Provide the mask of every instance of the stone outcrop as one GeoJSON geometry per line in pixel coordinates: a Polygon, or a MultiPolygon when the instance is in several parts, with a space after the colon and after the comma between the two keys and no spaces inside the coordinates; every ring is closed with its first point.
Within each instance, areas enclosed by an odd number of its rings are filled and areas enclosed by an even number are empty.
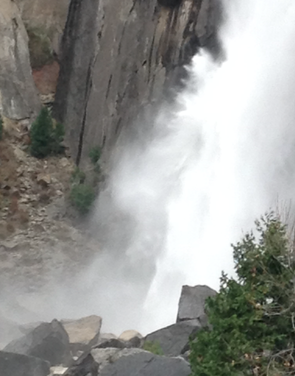
{"type": "Polygon", "coordinates": [[[3,376],[48,376],[50,369],[49,363],[41,359],[29,356],[0,351],[0,375],[3,376]]]}
{"type": "Polygon", "coordinates": [[[28,44],[28,38],[19,10],[14,1],[10,0],[1,0],[0,15],[0,104],[3,114],[8,118],[17,120],[31,118],[35,116],[39,110],[40,104],[32,76],[29,57],[28,44]]]}
{"type": "Polygon", "coordinates": [[[135,122],[137,116],[146,105],[157,102],[168,95],[168,89],[174,86],[184,74],[183,65],[188,63],[199,47],[206,46],[214,49],[215,41],[215,28],[219,12],[216,0],[161,0],[141,1],[127,0],[119,2],[115,0],[72,0],[70,7],[61,50],[61,69],[57,91],[55,110],[56,117],[66,125],[68,141],[72,155],[78,161],[87,159],[90,148],[96,145],[104,146],[107,151],[116,140],[121,131],[135,122]]]}
{"type": "Polygon", "coordinates": [[[213,297],[216,295],[216,291],[207,286],[198,285],[196,286],[189,286],[185,285],[182,288],[179,304],[177,318],[177,322],[189,320],[199,320],[204,327],[207,323],[207,317],[205,313],[205,302],[208,297],[213,297]]]}

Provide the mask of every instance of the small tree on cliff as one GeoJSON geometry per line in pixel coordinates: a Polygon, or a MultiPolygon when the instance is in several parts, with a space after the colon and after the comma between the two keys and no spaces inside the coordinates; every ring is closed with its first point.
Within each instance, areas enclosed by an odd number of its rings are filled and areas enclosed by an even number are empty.
{"type": "Polygon", "coordinates": [[[51,154],[57,154],[62,150],[60,145],[63,140],[64,136],[64,127],[59,123],[55,124],[50,114],[49,110],[45,107],[43,107],[40,112],[37,118],[32,125],[30,130],[31,144],[30,151],[32,155],[38,158],[43,158],[51,154]]]}
{"type": "Polygon", "coordinates": [[[212,330],[207,329],[198,333],[196,340],[191,342],[191,352],[190,359],[193,376],[221,376],[264,375],[274,376],[278,375],[295,374],[294,350],[295,339],[294,322],[295,318],[294,293],[294,270],[293,255],[290,249],[285,227],[272,213],[256,222],[257,237],[252,233],[247,234],[241,242],[233,246],[235,266],[237,279],[230,278],[223,273],[221,279],[220,293],[215,298],[209,298],[207,302],[207,310],[212,330]]]}

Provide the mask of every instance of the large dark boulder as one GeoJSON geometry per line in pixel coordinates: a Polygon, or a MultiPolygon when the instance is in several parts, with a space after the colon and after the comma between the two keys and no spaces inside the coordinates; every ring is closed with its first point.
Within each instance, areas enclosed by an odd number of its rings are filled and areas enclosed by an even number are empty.
{"type": "Polygon", "coordinates": [[[86,351],[77,359],[71,367],[69,367],[67,371],[62,375],[64,376],[97,376],[98,366],[98,365],[95,361],[92,355],[89,351],[86,351]]]}
{"type": "Polygon", "coordinates": [[[145,351],[131,353],[120,357],[112,363],[110,363],[105,367],[102,370],[99,374],[101,376],[189,376],[191,372],[189,364],[181,358],[171,358],[159,356],[145,351]]]}
{"type": "Polygon", "coordinates": [[[193,286],[195,287],[185,285],[182,288],[179,304],[178,312],[177,317],[177,322],[180,322],[190,320],[199,320],[202,325],[206,326],[208,323],[207,317],[205,313],[205,302],[208,297],[212,297],[216,295],[216,291],[207,286],[201,285],[193,286]]]}
{"type": "Polygon", "coordinates": [[[41,359],[29,356],[12,353],[0,351],[0,375],[3,376],[45,376],[49,375],[50,371],[50,363],[41,359]]]}
{"type": "Polygon", "coordinates": [[[70,353],[69,337],[62,324],[55,320],[54,320],[50,323],[43,323],[22,337],[9,343],[4,349],[4,351],[37,357],[49,361],[51,365],[70,365],[72,360],[70,353]]]}
{"type": "Polygon", "coordinates": [[[189,337],[194,334],[198,332],[202,327],[198,320],[189,320],[191,321],[177,323],[156,331],[146,336],[144,342],[151,342],[159,345],[164,354],[168,356],[177,356],[183,354],[188,349],[189,337]]]}

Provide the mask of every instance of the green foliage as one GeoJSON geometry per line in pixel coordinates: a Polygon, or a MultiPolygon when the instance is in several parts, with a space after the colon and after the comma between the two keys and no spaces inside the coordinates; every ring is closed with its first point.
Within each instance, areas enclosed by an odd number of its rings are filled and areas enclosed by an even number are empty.
{"type": "Polygon", "coordinates": [[[164,355],[164,353],[159,343],[160,342],[154,341],[145,341],[143,347],[143,349],[157,355],[164,355]]]}
{"type": "Polygon", "coordinates": [[[92,163],[95,165],[97,164],[101,156],[101,148],[98,146],[94,146],[96,147],[91,148],[89,154],[89,158],[90,158],[92,163]]]}
{"type": "Polygon", "coordinates": [[[54,60],[53,53],[51,45],[51,42],[48,31],[44,28],[40,27],[33,27],[27,26],[27,31],[29,39],[29,49],[31,65],[33,69],[38,69],[45,65],[50,63],[54,60]]]}
{"type": "Polygon", "coordinates": [[[82,214],[86,214],[90,209],[95,199],[95,194],[94,190],[90,185],[84,184],[76,184],[78,185],[73,185],[71,191],[70,195],[70,199],[74,207],[82,214]]]}
{"type": "Polygon", "coordinates": [[[63,150],[63,148],[61,144],[63,142],[65,134],[65,130],[63,124],[57,122],[53,128],[52,137],[52,148],[51,152],[54,154],[58,154],[62,152],[63,150]]]}
{"type": "Polygon", "coordinates": [[[46,107],[43,107],[40,112],[40,113],[35,121],[32,125],[30,130],[30,134],[31,142],[30,151],[32,155],[38,158],[43,158],[51,154],[57,154],[62,151],[61,143],[64,137],[64,127],[59,123],[54,124],[49,111],[46,107]]]}
{"type": "Polygon", "coordinates": [[[86,176],[85,172],[79,169],[77,166],[72,174],[72,183],[77,185],[78,184],[83,184],[85,182],[86,176]]]}
{"type": "Polygon", "coordinates": [[[0,141],[2,139],[3,135],[3,120],[1,116],[0,117],[0,141]]]}
{"type": "Polygon", "coordinates": [[[294,328],[295,309],[294,304],[294,265],[289,246],[285,227],[272,213],[256,222],[256,236],[252,233],[247,234],[240,242],[233,246],[235,267],[237,279],[230,278],[222,273],[220,291],[216,297],[207,299],[207,311],[212,330],[206,329],[198,333],[196,339],[191,342],[191,352],[190,359],[193,376],[211,376],[276,375],[295,374],[295,366],[293,362],[295,337],[294,328]]]}

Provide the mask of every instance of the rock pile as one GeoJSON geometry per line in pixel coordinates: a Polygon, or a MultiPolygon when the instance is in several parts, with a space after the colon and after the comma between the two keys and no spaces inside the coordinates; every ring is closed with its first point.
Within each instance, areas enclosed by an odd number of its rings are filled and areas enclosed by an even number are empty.
{"type": "Polygon", "coordinates": [[[185,287],[184,285],[179,303],[177,323],[149,334],[143,338],[140,333],[132,330],[125,331],[118,338],[112,334],[101,333],[101,318],[95,315],[75,320],[54,320],[50,323],[43,323],[20,328],[27,333],[20,338],[8,344],[0,353],[0,376],[11,376],[111,376],[190,376],[190,367],[188,362],[189,348],[189,338],[207,323],[204,307],[206,298],[215,294],[213,290],[206,286],[185,287]],[[161,356],[152,350],[148,351],[148,344],[152,344],[161,350],[161,356]]]}

